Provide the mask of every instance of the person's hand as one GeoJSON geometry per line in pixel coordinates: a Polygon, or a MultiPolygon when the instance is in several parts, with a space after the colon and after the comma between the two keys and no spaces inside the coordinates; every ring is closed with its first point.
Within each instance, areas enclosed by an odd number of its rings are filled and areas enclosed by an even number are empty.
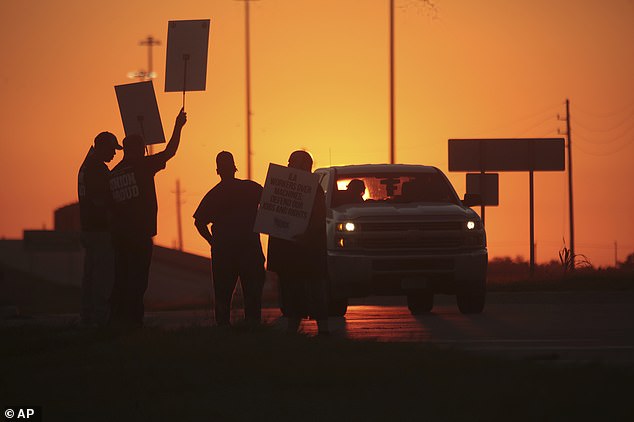
{"type": "Polygon", "coordinates": [[[176,119],[175,126],[178,128],[182,128],[185,124],[187,121],[187,114],[184,110],[182,107],[176,119]]]}

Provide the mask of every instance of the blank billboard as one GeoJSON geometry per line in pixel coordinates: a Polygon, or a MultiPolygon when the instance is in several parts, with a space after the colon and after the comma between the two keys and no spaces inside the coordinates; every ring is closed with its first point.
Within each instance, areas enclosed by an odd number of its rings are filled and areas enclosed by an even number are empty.
{"type": "Polygon", "coordinates": [[[563,138],[526,138],[506,139],[448,139],[449,164],[449,171],[561,171],[565,170],[565,143],[563,138]]]}

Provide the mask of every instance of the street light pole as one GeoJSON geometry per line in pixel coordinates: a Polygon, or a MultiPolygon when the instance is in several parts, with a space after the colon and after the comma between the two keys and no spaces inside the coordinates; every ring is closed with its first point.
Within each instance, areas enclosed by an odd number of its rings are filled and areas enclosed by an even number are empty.
{"type": "Polygon", "coordinates": [[[251,88],[250,65],[250,0],[245,0],[245,52],[246,56],[245,61],[246,68],[245,72],[246,80],[246,113],[247,141],[247,179],[252,180],[251,155],[251,111],[251,88]]]}
{"type": "Polygon", "coordinates": [[[389,24],[390,38],[389,56],[390,61],[389,70],[390,74],[389,79],[390,77],[390,164],[395,164],[395,97],[394,90],[395,92],[394,81],[394,0],[390,0],[390,26],[389,24]]]}
{"type": "Polygon", "coordinates": [[[150,34],[147,38],[139,42],[139,45],[148,47],[148,67],[146,76],[146,80],[152,79],[153,75],[153,55],[152,51],[154,46],[161,45],[161,42],[152,36],[150,34]]]}

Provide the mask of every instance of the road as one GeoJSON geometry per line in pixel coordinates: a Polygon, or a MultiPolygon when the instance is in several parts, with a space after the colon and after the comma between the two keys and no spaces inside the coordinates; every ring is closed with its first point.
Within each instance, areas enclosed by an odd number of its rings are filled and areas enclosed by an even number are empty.
{"type": "MultiPolygon", "coordinates": [[[[344,337],[357,340],[419,342],[444,348],[457,349],[509,357],[561,362],[574,361],[595,361],[630,365],[634,364],[634,292],[625,292],[581,292],[489,293],[485,313],[478,315],[463,315],[457,310],[454,297],[438,296],[432,312],[423,316],[411,316],[403,298],[372,298],[353,301],[345,317],[329,319],[333,337],[344,337]]],[[[211,326],[213,322],[210,311],[175,311],[146,313],[146,325],[172,328],[191,325],[211,326]]],[[[267,308],[263,310],[263,320],[284,330],[286,322],[277,308],[267,308]]],[[[69,323],[77,316],[36,317],[26,323],[69,323]]],[[[308,335],[314,335],[316,330],[315,321],[303,321],[301,330],[308,335]]],[[[232,317],[236,322],[242,318],[241,311],[235,311],[232,317]]]]}
{"type": "MultiPolygon", "coordinates": [[[[634,364],[634,292],[526,292],[522,293],[489,293],[485,313],[478,315],[463,315],[458,310],[453,296],[437,296],[433,311],[427,315],[414,317],[409,313],[404,298],[375,298],[354,300],[344,318],[330,318],[330,325],[334,336],[360,340],[421,342],[430,343],[439,347],[465,350],[509,357],[562,362],[571,361],[590,361],[609,362],[629,365],[634,364]]],[[[262,313],[265,320],[283,329],[285,325],[285,319],[280,317],[279,309],[267,309],[262,313]]],[[[316,333],[315,321],[303,321],[301,330],[310,336],[316,333]]],[[[163,324],[167,322],[158,313],[152,323],[163,324]]],[[[234,317],[240,319],[239,311],[234,317]]]]}

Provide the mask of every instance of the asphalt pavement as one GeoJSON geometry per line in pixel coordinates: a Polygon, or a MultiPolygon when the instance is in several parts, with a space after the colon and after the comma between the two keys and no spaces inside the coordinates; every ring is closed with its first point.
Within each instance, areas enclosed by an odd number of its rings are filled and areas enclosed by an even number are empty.
{"type": "MultiPolygon", "coordinates": [[[[413,317],[409,312],[404,298],[367,298],[352,300],[345,317],[329,319],[332,337],[343,337],[355,340],[390,342],[413,342],[445,348],[517,358],[557,362],[601,362],[630,366],[634,364],[634,292],[555,292],[489,293],[485,311],[478,315],[463,315],[457,309],[454,297],[437,295],[432,313],[413,317]]],[[[146,314],[146,326],[156,326],[171,329],[190,326],[213,327],[213,313],[209,310],[150,312],[146,314]]],[[[1,321],[4,326],[27,325],[41,325],[60,326],[78,324],[78,315],[41,315],[28,318],[12,318],[1,321]]],[[[281,330],[285,329],[286,321],[277,308],[264,308],[262,320],[281,330]]],[[[304,320],[301,329],[303,333],[310,336],[316,334],[316,322],[304,320]]],[[[242,310],[235,310],[232,315],[233,322],[238,324],[243,317],[242,310]]]]}

